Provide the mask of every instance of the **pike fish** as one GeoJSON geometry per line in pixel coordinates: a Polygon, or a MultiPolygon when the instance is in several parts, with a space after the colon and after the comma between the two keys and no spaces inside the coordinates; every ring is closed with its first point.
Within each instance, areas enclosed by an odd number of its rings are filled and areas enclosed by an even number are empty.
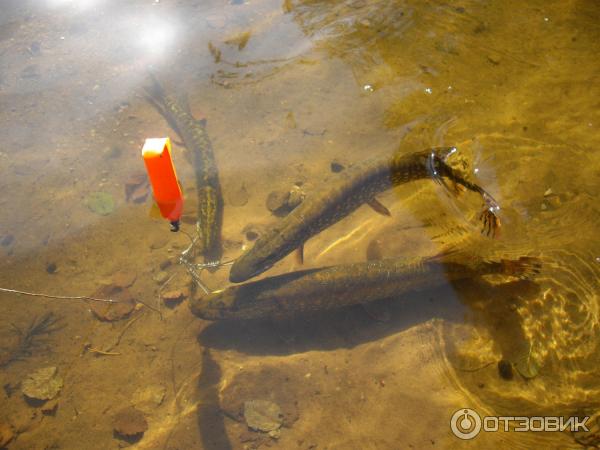
{"type": "Polygon", "coordinates": [[[450,282],[494,274],[522,278],[526,278],[539,272],[541,264],[538,258],[522,257],[516,260],[484,261],[469,257],[457,262],[437,257],[414,259],[390,259],[304,270],[232,286],[204,297],[193,299],[191,303],[192,312],[198,317],[208,320],[241,320],[274,317],[285,317],[307,312],[328,310],[356,304],[362,304],[382,299],[393,298],[407,292],[440,286],[450,282]]]}
{"type": "Polygon", "coordinates": [[[223,213],[223,201],[218,172],[211,143],[206,128],[206,119],[197,120],[193,117],[187,102],[179,102],[172,95],[167,95],[157,79],[151,75],[152,85],[146,88],[147,99],[166,120],[173,129],[180,137],[188,151],[195,174],[198,201],[197,230],[198,239],[196,245],[199,253],[203,255],[206,262],[219,261],[222,255],[221,238],[221,232],[223,213]]]}
{"type": "Polygon", "coordinates": [[[393,187],[415,180],[431,177],[441,183],[445,177],[454,183],[481,195],[486,206],[481,216],[487,234],[493,234],[500,225],[498,218],[494,215],[497,205],[491,196],[479,186],[466,180],[454,169],[446,163],[446,157],[455,151],[454,147],[447,148],[435,148],[408,154],[398,151],[390,157],[369,159],[353,166],[327,180],[323,189],[306,197],[304,201],[287,216],[274,225],[269,232],[257,240],[252,248],[236,260],[232,266],[229,278],[231,282],[239,283],[247,280],[265,271],[278,261],[296,249],[300,249],[308,239],[347,216],[366,202],[378,212],[389,215],[389,211],[375,199],[376,195],[393,187]]]}

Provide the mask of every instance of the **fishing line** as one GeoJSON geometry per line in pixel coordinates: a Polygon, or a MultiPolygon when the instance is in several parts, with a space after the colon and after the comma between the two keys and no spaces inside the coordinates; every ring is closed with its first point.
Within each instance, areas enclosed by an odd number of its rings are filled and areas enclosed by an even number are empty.
{"type": "Polygon", "coordinates": [[[204,269],[217,268],[233,264],[236,259],[224,262],[220,261],[211,261],[203,263],[194,263],[189,260],[188,256],[194,247],[199,238],[199,236],[194,237],[181,228],[180,232],[187,236],[190,241],[190,245],[182,251],[179,259],[179,263],[184,266],[198,287],[199,286],[205,294],[209,294],[212,292],[201,279],[201,274],[204,269]]]}

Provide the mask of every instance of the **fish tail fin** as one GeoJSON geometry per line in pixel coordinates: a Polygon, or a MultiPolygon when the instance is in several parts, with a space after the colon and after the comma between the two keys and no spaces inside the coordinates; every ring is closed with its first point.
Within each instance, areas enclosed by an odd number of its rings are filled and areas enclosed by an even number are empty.
{"type": "Polygon", "coordinates": [[[490,202],[486,199],[491,197],[485,192],[483,196],[485,202],[483,210],[480,214],[479,219],[482,223],[482,234],[483,234],[489,237],[495,238],[500,235],[501,221],[496,212],[500,209],[492,198],[490,202]]]}
{"type": "Polygon", "coordinates": [[[501,271],[504,275],[516,277],[522,279],[528,279],[533,278],[540,273],[542,265],[541,258],[525,256],[515,260],[503,259],[500,261],[501,267],[501,271]]]}
{"type": "Polygon", "coordinates": [[[447,148],[436,148],[432,149],[429,159],[429,170],[436,181],[445,187],[448,192],[457,196],[468,190],[476,193],[480,195],[484,203],[484,207],[479,217],[483,225],[482,234],[493,238],[499,235],[501,223],[498,213],[500,209],[500,206],[490,193],[475,183],[469,181],[466,177],[469,165],[466,159],[459,155],[456,147],[449,147],[447,148]],[[450,156],[457,154],[455,162],[450,165],[448,160],[450,156]],[[448,186],[445,177],[452,183],[452,187],[448,186]]]}

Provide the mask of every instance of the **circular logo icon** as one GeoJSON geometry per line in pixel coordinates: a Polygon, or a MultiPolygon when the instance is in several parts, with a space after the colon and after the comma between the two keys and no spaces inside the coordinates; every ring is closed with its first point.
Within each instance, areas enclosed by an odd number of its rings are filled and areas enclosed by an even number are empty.
{"type": "Polygon", "coordinates": [[[455,436],[466,441],[472,439],[478,435],[481,429],[482,422],[480,417],[473,409],[460,409],[454,413],[450,421],[451,429],[455,436]]]}

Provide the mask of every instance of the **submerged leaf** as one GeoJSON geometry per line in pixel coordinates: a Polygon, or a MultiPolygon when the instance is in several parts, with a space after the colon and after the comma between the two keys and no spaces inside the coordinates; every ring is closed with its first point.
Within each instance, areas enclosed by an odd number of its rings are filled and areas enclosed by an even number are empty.
{"type": "Polygon", "coordinates": [[[264,400],[251,400],[244,403],[244,417],[248,426],[252,429],[265,432],[269,432],[279,429],[283,421],[283,417],[280,407],[276,404],[272,402],[264,400]]]}
{"type": "Polygon", "coordinates": [[[99,192],[93,192],[88,195],[85,200],[85,204],[91,211],[100,215],[107,215],[113,212],[115,208],[114,198],[109,194],[105,192],[97,191],[99,192]]]}
{"type": "Polygon", "coordinates": [[[539,372],[540,368],[539,364],[532,357],[530,351],[527,354],[520,358],[515,362],[514,366],[520,375],[527,379],[531,379],[537,376],[539,372]]]}

